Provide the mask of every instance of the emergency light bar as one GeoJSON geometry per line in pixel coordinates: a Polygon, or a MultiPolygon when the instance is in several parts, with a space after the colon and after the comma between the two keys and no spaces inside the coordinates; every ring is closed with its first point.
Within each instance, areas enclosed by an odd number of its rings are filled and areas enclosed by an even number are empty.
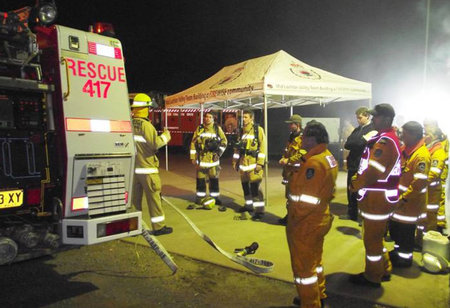
{"type": "Polygon", "coordinates": [[[109,58],[122,59],[122,53],[120,48],[116,47],[109,46],[93,42],[88,42],[88,52],[91,54],[102,56],[109,57],[109,58]]]}
{"type": "Polygon", "coordinates": [[[130,121],[112,120],[89,119],[71,118],[66,118],[66,131],[87,132],[103,132],[126,133],[132,133],[131,123],[130,121]]]}

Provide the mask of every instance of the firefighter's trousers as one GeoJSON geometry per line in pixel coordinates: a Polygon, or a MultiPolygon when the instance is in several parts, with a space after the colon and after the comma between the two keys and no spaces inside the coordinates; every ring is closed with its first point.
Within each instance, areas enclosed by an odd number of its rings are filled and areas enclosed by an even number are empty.
{"type": "Polygon", "coordinates": [[[372,282],[379,283],[382,281],[382,277],[391,273],[392,269],[392,264],[389,258],[389,255],[387,251],[384,247],[384,236],[387,226],[387,220],[374,220],[363,217],[363,240],[366,254],[365,265],[365,270],[364,274],[367,279],[372,282]]]}
{"type": "Polygon", "coordinates": [[[442,188],[441,184],[437,187],[429,187],[428,196],[427,212],[425,228],[425,232],[432,231],[437,231],[437,227],[442,225],[445,226],[445,201],[441,205],[442,188]],[[442,220],[439,225],[439,217],[442,220]]]}
{"type": "Polygon", "coordinates": [[[198,201],[202,198],[206,197],[207,194],[206,189],[207,189],[206,184],[208,178],[209,184],[209,193],[210,197],[217,198],[220,196],[219,185],[219,180],[220,168],[218,165],[217,167],[205,168],[201,168],[197,169],[197,173],[196,178],[197,176],[196,187],[196,198],[198,201]]]}
{"type": "Polygon", "coordinates": [[[264,213],[265,209],[264,196],[261,190],[260,185],[262,181],[263,169],[258,172],[252,170],[247,172],[241,171],[240,174],[242,187],[244,195],[245,202],[245,206],[249,211],[253,210],[257,213],[264,213]]]}
{"type": "Polygon", "coordinates": [[[133,190],[133,206],[139,210],[142,210],[143,214],[143,218],[146,223],[151,222],[153,230],[159,230],[165,226],[164,222],[165,218],[161,203],[161,183],[159,174],[135,174],[133,190]]]}
{"type": "Polygon", "coordinates": [[[326,298],[325,289],[325,279],[322,264],[322,257],[324,237],[329,232],[332,222],[332,215],[314,215],[302,216],[298,215],[299,207],[292,206],[288,206],[288,217],[286,231],[291,258],[291,263],[294,275],[294,281],[301,300],[301,307],[306,308],[321,307],[320,299],[326,298]]]}
{"type": "Polygon", "coordinates": [[[351,184],[352,180],[352,177],[356,174],[357,170],[348,170],[347,179],[347,196],[348,204],[347,213],[350,218],[354,220],[357,220],[358,216],[358,203],[357,199],[358,193],[350,191],[349,188],[351,184]]]}
{"type": "Polygon", "coordinates": [[[265,209],[264,197],[260,187],[261,181],[254,182],[250,182],[241,182],[243,190],[245,202],[245,208],[251,211],[255,210],[255,213],[264,213],[265,209]]]}
{"type": "Polygon", "coordinates": [[[412,262],[412,255],[414,247],[415,239],[416,224],[409,224],[391,220],[389,223],[389,232],[391,237],[394,241],[396,246],[395,251],[400,254],[399,256],[404,259],[409,261],[410,259],[412,262]]]}
{"type": "Polygon", "coordinates": [[[437,226],[443,229],[447,228],[446,227],[446,211],[445,207],[446,199],[446,182],[442,181],[442,189],[441,196],[439,204],[439,208],[437,214],[437,226]]]}

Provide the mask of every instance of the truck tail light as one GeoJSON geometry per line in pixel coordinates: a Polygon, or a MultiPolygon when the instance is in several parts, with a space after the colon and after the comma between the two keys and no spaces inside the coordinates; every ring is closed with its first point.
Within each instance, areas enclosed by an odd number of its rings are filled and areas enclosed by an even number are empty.
{"type": "Polygon", "coordinates": [[[97,227],[97,236],[98,238],[108,236],[124,233],[137,230],[138,226],[138,220],[137,216],[132,218],[126,219],[118,221],[107,223],[98,224],[97,227]]]}
{"type": "Polygon", "coordinates": [[[41,198],[41,189],[39,188],[31,188],[26,190],[26,204],[29,205],[35,205],[40,204],[41,198]]]}
{"type": "Polygon", "coordinates": [[[128,203],[129,193],[128,191],[125,191],[124,196],[126,205],[128,203]]]}
{"type": "Polygon", "coordinates": [[[73,211],[77,211],[84,210],[88,209],[89,205],[88,198],[87,196],[83,197],[74,197],[72,198],[71,209],[73,211]]]}

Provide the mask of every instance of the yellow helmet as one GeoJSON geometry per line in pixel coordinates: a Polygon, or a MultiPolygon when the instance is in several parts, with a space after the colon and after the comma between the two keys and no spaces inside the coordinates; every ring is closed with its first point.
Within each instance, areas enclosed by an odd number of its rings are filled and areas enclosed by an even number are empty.
{"type": "Polygon", "coordinates": [[[139,93],[134,97],[133,102],[131,105],[131,108],[152,107],[153,107],[152,101],[150,97],[147,94],[143,93],[139,93]]]}
{"type": "Polygon", "coordinates": [[[203,208],[210,210],[215,207],[216,203],[216,200],[214,198],[210,197],[206,197],[201,200],[201,205],[202,203],[203,208]]]}

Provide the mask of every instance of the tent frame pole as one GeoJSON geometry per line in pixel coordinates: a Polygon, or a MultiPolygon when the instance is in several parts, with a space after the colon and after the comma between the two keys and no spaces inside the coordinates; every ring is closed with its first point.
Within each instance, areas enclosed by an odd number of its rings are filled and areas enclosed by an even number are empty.
{"type": "Polygon", "coordinates": [[[267,96],[263,94],[264,102],[264,126],[266,142],[265,143],[265,151],[266,155],[264,167],[265,169],[265,173],[264,180],[265,178],[264,188],[265,202],[265,206],[269,206],[268,185],[268,164],[269,160],[268,145],[268,118],[267,109],[268,111],[267,104],[267,96]]]}
{"type": "MultiPolygon", "coordinates": [[[[165,170],[168,171],[169,169],[168,148],[168,142],[165,147],[165,170]]],[[[164,127],[166,131],[168,128],[168,121],[167,123],[168,115],[167,117],[168,112],[166,108],[163,110],[164,114],[164,122],[165,124],[164,127]]]]}
{"type": "Polygon", "coordinates": [[[203,124],[203,120],[204,116],[203,117],[204,111],[204,105],[202,102],[200,105],[200,123],[203,124]]]}

